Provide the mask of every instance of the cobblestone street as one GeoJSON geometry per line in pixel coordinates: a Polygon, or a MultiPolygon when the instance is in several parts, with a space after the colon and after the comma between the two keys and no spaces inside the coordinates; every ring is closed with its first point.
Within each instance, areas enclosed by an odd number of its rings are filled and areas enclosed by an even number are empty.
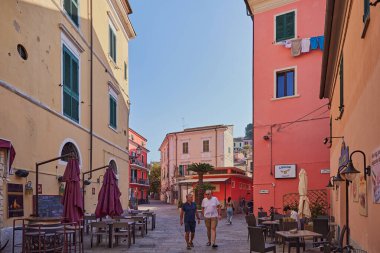
{"type": "Polygon", "coordinates": [[[89,236],[86,237],[85,252],[134,252],[138,253],[147,252],[168,253],[191,252],[249,252],[249,244],[247,240],[247,235],[246,224],[243,215],[235,215],[233,221],[232,225],[225,224],[225,220],[220,221],[217,228],[217,239],[218,249],[213,249],[210,247],[206,246],[207,241],[206,228],[203,221],[196,227],[196,234],[194,242],[195,247],[191,250],[186,250],[184,238],[184,227],[179,226],[179,212],[175,205],[171,205],[163,204],[159,202],[154,202],[153,204],[140,206],[140,209],[150,209],[157,213],[157,218],[156,229],[152,231],[149,229],[148,234],[143,238],[137,233],[136,243],[128,249],[126,245],[120,245],[112,249],[106,248],[105,244],[90,249],[89,236]]]}

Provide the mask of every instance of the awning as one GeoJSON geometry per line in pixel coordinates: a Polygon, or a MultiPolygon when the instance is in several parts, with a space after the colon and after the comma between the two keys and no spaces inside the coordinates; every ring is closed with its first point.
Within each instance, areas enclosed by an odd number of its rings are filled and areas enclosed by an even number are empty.
{"type": "MultiPolygon", "coordinates": [[[[205,178],[204,177],[203,182],[224,182],[230,179],[228,178],[205,178]]],[[[196,183],[198,182],[198,179],[186,179],[188,180],[183,180],[178,182],[178,184],[196,183]]]]}
{"type": "Polygon", "coordinates": [[[15,150],[12,145],[10,141],[2,139],[0,139],[0,148],[3,148],[8,149],[9,153],[9,166],[8,171],[10,170],[14,160],[16,154],[15,150]]]}

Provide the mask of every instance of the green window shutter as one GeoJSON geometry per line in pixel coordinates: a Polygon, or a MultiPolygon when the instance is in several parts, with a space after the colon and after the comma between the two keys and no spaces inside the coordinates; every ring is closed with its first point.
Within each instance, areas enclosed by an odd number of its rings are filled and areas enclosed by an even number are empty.
{"type": "Polygon", "coordinates": [[[79,60],[69,51],[65,45],[63,47],[63,72],[62,70],[63,76],[63,111],[64,115],[68,117],[77,122],[79,122],[79,60]]]}
{"type": "Polygon", "coordinates": [[[116,64],[116,35],[117,34],[113,33],[113,44],[114,56],[114,60],[116,64]]]}
{"type": "Polygon", "coordinates": [[[340,60],[340,67],[339,71],[340,77],[340,104],[339,109],[341,113],[343,112],[344,108],[344,74],[343,69],[344,71],[343,60],[343,55],[340,60]]]}
{"type": "Polygon", "coordinates": [[[109,37],[110,51],[109,49],[110,53],[110,56],[116,64],[116,36],[114,32],[111,27],[110,25],[109,30],[109,37]]]}
{"type": "Polygon", "coordinates": [[[64,2],[63,6],[66,11],[69,15],[71,18],[71,0],[64,0],[64,2]]]}
{"type": "Polygon", "coordinates": [[[276,17],[276,42],[278,42],[283,40],[290,39],[295,37],[295,11],[277,16],[276,17]]]}
{"type": "Polygon", "coordinates": [[[127,80],[127,65],[125,61],[124,64],[124,79],[127,80]]]}
{"type": "Polygon", "coordinates": [[[117,104],[116,103],[116,99],[110,95],[109,99],[110,103],[110,114],[109,112],[110,118],[110,123],[109,121],[110,126],[116,129],[117,126],[116,121],[117,123],[116,119],[117,120],[116,114],[117,110],[116,112],[117,107],[116,109],[117,104]]]}
{"type": "Polygon", "coordinates": [[[284,15],[281,15],[276,17],[276,42],[281,41],[284,37],[285,36],[284,32],[285,24],[285,20],[284,15]]]}

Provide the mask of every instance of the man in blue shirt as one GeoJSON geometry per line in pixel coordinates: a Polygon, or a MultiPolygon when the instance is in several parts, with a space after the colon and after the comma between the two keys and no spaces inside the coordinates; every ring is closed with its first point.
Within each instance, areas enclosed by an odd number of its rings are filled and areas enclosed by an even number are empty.
{"type": "Polygon", "coordinates": [[[187,249],[191,249],[191,247],[194,247],[193,242],[195,234],[195,230],[196,224],[195,216],[197,217],[198,223],[199,225],[200,221],[199,215],[197,211],[197,207],[195,202],[193,202],[193,195],[191,194],[187,194],[186,198],[187,200],[182,206],[180,217],[180,221],[181,227],[184,223],[185,225],[185,238],[187,245],[187,249]],[[191,232],[191,236],[190,238],[190,234],[191,232]]]}

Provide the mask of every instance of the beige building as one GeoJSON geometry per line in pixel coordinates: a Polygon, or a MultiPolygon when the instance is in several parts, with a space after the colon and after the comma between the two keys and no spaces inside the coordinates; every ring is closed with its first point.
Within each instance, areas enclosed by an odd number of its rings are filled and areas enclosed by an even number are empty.
{"type": "Polygon", "coordinates": [[[348,223],[350,230],[350,244],[357,248],[363,249],[370,253],[380,252],[380,243],[378,231],[380,224],[380,134],[379,128],[380,120],[379,98],[380,94],[380,48],[379,44],[380,34],[380,4],[369,5],[378,1],[372,0],[358,1],[354,0],[340,1],[327,0],[325,32],[325,48],[323,59],[320,98],[328,98],[330,105],[331,126],[330,137],[326,141],[330,146],[330,160],[331,176],[337,176],[340,171],[342,176],[347,169],[342,168],[338,171],[339,167],[347,164],[350,158],[358,173],[347,186],[345,182],[341,182],[338,188],[336,180],[331,191],[331,214],[335,216],[341,230],[348,223]],[[371,173],[365,177],[365,163],[371,166],[371,173]],[[340,137],[344,137],[345,149],[342,141],[340,137]],[[358,150],[364,153],[354,152],[358,150]],[[348,195],[345,194],[348,188],[348,195]]]}
{"type": "MultiPolygon", "coordinates": [[[[128,80],[128,44],[136,35],[128,16],[132,11],[127,0],[106,0],[102,1],[82,0],[42,0],[26,1],[2,0],[1,4],[0,31],[2,35],[0,51],[0,139],[9,141],[17,152],[11,168],[9,169],[9,149],[5,148],[0,149],[0,175],[4,178],[0,182],[0,228],[12,227],[12,221],[15,216],[27,217],[33,213],[33,196],[38,188],[42,196],[58,196],[61,192],[58,177],[64,173],[66,162],[61,159],[40,167],[39,186],[35,184],[35,163],[57,157],[72,151],[76,153],[80,161],[81,172],[85,172],[106,165],[111,164],[117,173],[121,190],[123,206],[127,206],[129,182],[128,127],[130,106],[128,80]],[[11,212],[11,196],[21,194],[18,212],[11,212]],[[28,171],[28,177],[17,177],[14,172],[21,169],[28,171]],[[33,190],[24,190],[28,181],[33,190]],[[11,194],[6,190],[19,191],[21,185],[21,192],[11,194]]],[[[94,212],[104,170],[87,175],[92,183],[85,188],[85,212],[94,212]]],[[[41,210],[39,215],[49,215],[48,210],[41,210]]],[[[41,203],[40,208],[53,206],[41,203]]]]}
{"type": "Polygon", "coordinates": [[[216,125],[214,126],[209,126],[184,129],[184,131],[171,133],[167,134],[159,149],[161,153],[161,199],[169,203],[173,203],[177,201],[179,197],[178,188],[178,182],[192,173],[187,170],[189,164],[196,163],[208,163],[216,167],[232,167],[234,162],[233,159],[233,125],[216,125]]]}

